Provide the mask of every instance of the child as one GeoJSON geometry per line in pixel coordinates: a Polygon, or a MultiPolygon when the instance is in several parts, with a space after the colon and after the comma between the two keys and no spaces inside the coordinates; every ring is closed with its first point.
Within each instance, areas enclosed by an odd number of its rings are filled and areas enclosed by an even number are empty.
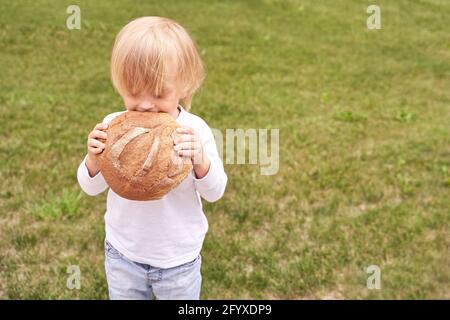
{"type": "MultiPolygon", "coordinates": [[[[122,198],[112,190],[108,190],[105,219],[106,234],[105,245],[105,267],[110,299],[151,299],[153,295],[158,299],[199,299],[201,284],[201,249],[208,227],[208,223],[203,211],[200,197],[212,203],[222,197],[227,183],[227,177],[217,150],[212,131],[204,120],[188,112],[194,92],[200,87],[204,77],[203,64],[193,41],[183,27],[170,19],[159,17],[142,17],[127,24],[117,36],[112,53],[111,74],[114,87],[123,99],[127,111],[154,112],[167,112],[182,126],[179,138],[176,138],[174,147],[180,156],[191,158],[194,168],[183,182],[161,199],[153,201],[135,201],[122,198]]],[[[78,169],[77,176],[80,187],[88,194],[95,197],[109,187],[97,166],[95,155],[101,153],[105,146],[99,139],[108,139],[105,131],[108,123],[123,111],[110,114],[89,133],[87,144],[87,154],[78,169]]]]}

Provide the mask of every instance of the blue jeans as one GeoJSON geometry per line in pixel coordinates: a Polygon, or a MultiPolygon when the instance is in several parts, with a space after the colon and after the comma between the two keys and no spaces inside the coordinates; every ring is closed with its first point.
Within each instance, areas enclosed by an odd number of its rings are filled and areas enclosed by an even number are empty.
{"type": "Polygon", "coordinates": [[[111,300],[123,299],[138,300],[154,298],[164,300],[169,299],[198,300],[200,297],[201,281],[201,255],[192,261],[176,267],[164,269],[131,261],[112,246],[109,242],[105,240],[105,268],[108,285],[109,296],[111,300]]]}

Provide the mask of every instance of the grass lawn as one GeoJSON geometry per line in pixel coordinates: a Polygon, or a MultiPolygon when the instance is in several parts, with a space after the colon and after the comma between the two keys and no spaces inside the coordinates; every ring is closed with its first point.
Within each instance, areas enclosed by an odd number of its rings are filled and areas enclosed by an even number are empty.
{"type": "Polygon", "coordinates": [[[82,193],[76,179],[76,170],[86,152],[86,135],[106,114],[123,109],[119,96],[111,88],[108,64],[115,35],[128,21],[143,15],[170,16],[188,29],[199,45],[209,74],[202,89],[195,98],[191,111],[205,119],[212,128],[280,128],[280,168],[276,175],[262,176],[258,165],[225,165],[229,180],[225,195],[218,203],[203,203],[210,227],[203,247],[203,299],[231,299],[378,298],[385,299],[450,298],[450,172],[450,26],[448,18],[449,0],[394,1],[380,0],[382,30],[368,30],[366,7],[374,1],[353,0],[341,1],[39,1],[4,1],[0,14],[0,299],[107,299],[103,254],[105,194],[92,198],[82,193]],[[81,30],[66,29],[66,7],[77,3],[81,9],[81,30]],[[366,267],[377,264],[381,271],[381,290],[368,290],[366,267]],[[66,286],[69,265],[80,266],[82,288],[70,291],[66,286]]]}

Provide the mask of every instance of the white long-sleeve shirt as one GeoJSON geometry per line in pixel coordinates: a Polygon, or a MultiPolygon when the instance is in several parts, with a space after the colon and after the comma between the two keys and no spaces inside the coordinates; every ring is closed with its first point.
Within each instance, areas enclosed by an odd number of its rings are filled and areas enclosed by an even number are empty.
{"type": "MultiPolygon", "coordinates": [[[[198,256],[202,247],[204,238],[208,229],[208,223],[202,207],[201,197],[210,203],[222,198],[227,182],[227,176],[224,170],[223,164],[219,156],[212,131],[204,120],[199,117],[188,112],[180,106],[181,112],[176,120],[179,124],[192,127],[199,136],[205,151],[211,163],[208,173],[202,179],[197,179],[193,170],[183,181],[160,200],[144,201],[129,200],[121,197],[111,189],[108,190],[105,218],[106,238],[114,247],[132,261],[151,265],[155,267],[166,268],[174,267],[193,260],[198,256]]],[[[109,187],[100,171],[95,177],[90,177],[85,163],[87,155],[78,167],[77,178],[83,191],[92,196],[98,195],[109,187]]],[[[110,114],[106,116],[103,122],[108,123],[124,111],[110,114]]]]}

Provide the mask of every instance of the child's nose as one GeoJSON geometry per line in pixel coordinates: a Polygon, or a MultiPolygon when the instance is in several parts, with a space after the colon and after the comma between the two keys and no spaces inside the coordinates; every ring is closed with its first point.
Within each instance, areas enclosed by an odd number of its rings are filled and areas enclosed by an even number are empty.
{"type": "Polygon", "coordinates": [[[155,109],[154,105],[153,103],[145,102],[147,103],[142,103],[138,106],[138,110],[145,111],[153,111],[153,109],[155,109]]]}

